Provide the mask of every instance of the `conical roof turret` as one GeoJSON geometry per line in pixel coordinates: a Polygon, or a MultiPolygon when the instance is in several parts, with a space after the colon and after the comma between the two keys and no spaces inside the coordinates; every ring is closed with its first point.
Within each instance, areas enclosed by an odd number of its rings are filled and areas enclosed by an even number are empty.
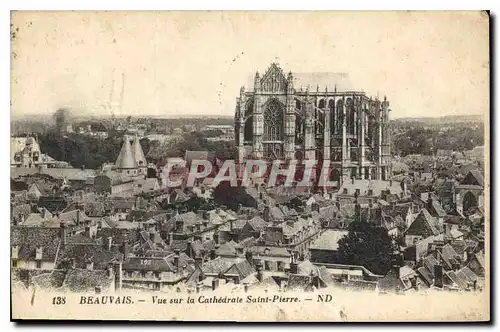
{"type": "Polygon", "coordinates": [[[123,144],[120,152],[116,161],[115,166],[120,169],[135,168],[136,164],[134,156],[130,142],[127,136],[124,136],[123,140],[123,144]]]}
{"type": "Polygon", "coordinates": [[[145,166],[147,165],[146,161],[140,141],[137,135],[135,135],[132,146],[132,151],[134,156],[134,160],[137,166],[145,166]]]}

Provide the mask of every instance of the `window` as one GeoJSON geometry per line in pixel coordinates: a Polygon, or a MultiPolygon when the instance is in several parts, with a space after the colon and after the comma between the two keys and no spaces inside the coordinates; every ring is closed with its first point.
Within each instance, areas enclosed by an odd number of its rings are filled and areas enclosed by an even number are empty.
{"type": "Polygon", "coordinates": [[[17,262],[19,262],[15,259],[13,259],[12,262],[12,267],[15,268],[17,267],[17,262]]]}
{"type": "Polygon", "coordinates": [[[41,260],[37,260],[36,263],[36,267],[37,269],[41,269],[42,265],[42,261],[41,260]]]}
{"type": "Polygon", "coordinates": [[[360,194],[360,189],[355,189],[355,195],[359,196],[360,194]]]}
{"type": "Polygon", "coordinates": [[[283,114],[281,107],[277,101],[271,101],[268,106],[264,114],[264,140],[273,141],[278,141],[282,140],[283,126],[283,114]]]}
{"type": "Polygon", "coordinates": [[[343,189],[343,194],[348,194],[348,189],[346,188],[343,189]]]}

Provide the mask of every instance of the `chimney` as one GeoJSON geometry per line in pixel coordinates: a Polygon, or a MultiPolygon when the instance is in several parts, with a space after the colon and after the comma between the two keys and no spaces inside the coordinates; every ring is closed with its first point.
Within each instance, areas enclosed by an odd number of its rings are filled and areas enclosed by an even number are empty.
{"type": "Polygon", "coordinates": [[[66,244],[67,240],[67,230],[65,222],[61,222],[60,225],[60,232],[59,230],[61,243],[63,249],[66,244]]]}
{"type": "Polygon", "coordinates": [[[212,291],[214,291],[218,288],[219,284],[219,280],[218,278],[214,278],[212,281],[212,291]]]}
{"type": "Polygon", "coordinates": [[[79,207],[76,211],[76,224],[79,225],[81,220],[80,221],[81,217],[81,213],[79,207]]]}
{"type": "Polygon", "coordinates": [[[107,250],[111,250],[113,239],[112,237],[108,237],[107,239],[106,246],[107,250]]]}
{"type": "Polygon", "coordinates": [[[182,233],[183,231],[183,227],[184,225],[183,220],[176,220],[175,225],[175,231],[178,233],[182,233]]]}
{"type": "Polygon", "coordinates": [[[216,253],[216,249],[211,249],[210,252],[210,259],[212,260],[216,259],[217,255],[216,253]]]}
{"type": "Polygon", "coordinates": [[[263,219],[267,222],[271,221],[270,220],[270,209],[267,205],[264,209],[263,214],[263,219]]]}
{"type": "Polygon", "coordinates": [[[393,180],[390,180],[389,182],[389,186],[392,187],[393,185],[393,180]]]}
{"type": "Polygon", "coordinates": [[[88,262],[86,266],[86,269],[89,270],[93,270],[94,266],[94,263],[92,262],[88,262]]]}
{"type": "Polygon", "coordinates": [[[242,206],[243,207],[241,203],[239,204],[238,205],[237,212],[240,212],[242,210],[242,206]]]}
{"type": "Polygon", "coordinates": [[[173,241],[173,234],[171,231],[168,235],[168,243],[166,244],[171,245],[172,245],[173,241]]]}
{"type": "Polygon", "coordinates": [[[113,275],[113,266],[110,264],[109,263],[106,269],[107,273],[106,272],[107,276],[107,277],[111,278],[113,275]]]}
{"type": "Polygon", "coordinates": [[[248,292],[249,287],[248,283],[244,283],[244,291],[247,292],[248,292]]]}
{"type": "Polygon", "coordinates": [[[85,226],[85,236],[89,238],[91,238],[90,226],[85,226]]]}
{"type": "Polygon", "coordinates": [[[202,257],[198,255],[194,258],[195,264],[196,267],[201,267],[202,263],[202,257]]]}
{"type": "Polygon", "coordinates": [[[261,282],[262,282],[263,278],[263,264],[262,260],[258,260],[256,267],[257,267],[257,276],[256,276],[258,281],[261,282]]]}
{"type": "Polygon", "coordinates": [[[177,270],[178,273],[180,269],[180,249],[174,249],[174,255],[175,253],[174,260],[174,264],[177,270]]]}
{"type": "Polygon", "coordinates": [[[101,292],[101,287],[100,286],[96,286],[95,289],[95,294],[100,294],[101,292]]]}
{"type": "Polygon", "coordinates": [[[411,286],[413,289],[418,290],[417,282],[417,278],[418,277],[414,276],[410,278],[411,286]]]}
{"type": "Polygon", "coordinates": [[[123,260],[126,260],[128,258],[130,250],[130,246],[129,246],[128,242],[124,242],[122,247],[123,253],[123,260]]]}
{"type": "Polygon", "coordinates": [[[440,263],[439,263],[434,266],[434,276],[435,274],[434,286],[439,288],[443,288],[443,269],[440,263]]]}
{"type": "Polygon", "coordinates": [[[213,235],[213,239],[217,246],[218,245],[220,244],[220,242],[219,234],[216,230],[213,235]]]}
{"type": "Polygon", "coordinates": [[[47,217],[47,212],[46,208],[42,208],[40,212],[41,218],[44,219],[47,217]]]}
{"type": "Polygon", "coordinates": [[[196,293],[200,293],[202,285],[203,284],[199,283],[196,285],[196,293]]]}
{"type": "Polygon", "coordinates": [[[70,263],[71,261],[71,267],[72,269],[76,269],[76,260],[75,258],[71,258],[70,263]]]}
{"type": "Polygon", "coordinates": [[[250,264],[253,268],[254,266],[253,257],[253,253],[251,251],[247,250],[245,254],[246,259],[250,264]]]}
{"type": "Polygon", "coordinates": [[[116,262],[114,263],[115,281],[115,291],[121,291],[122,285],[122,263],[120,262],[116,262]]]}
{"type": "Polygon", "coordinates": [[[315,211],[319,213],[319,204],[317,203],[312,203],[311,208],[312,211],[315,211]]]}
{"type": "Polygon", "coordinates": [[[354,184],[355,184],[355,179],[354,175],[351,179],[351,183],[354,184]]]}

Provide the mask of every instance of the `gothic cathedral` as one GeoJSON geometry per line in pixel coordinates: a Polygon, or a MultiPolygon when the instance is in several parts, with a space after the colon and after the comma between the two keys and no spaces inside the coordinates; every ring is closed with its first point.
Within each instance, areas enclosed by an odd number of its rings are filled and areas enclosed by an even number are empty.
{"type": "Polygon", "coordinates": [[[389,117],[389,103],[386,98],[382,101],[377,98],[367,97],[365,92],[352,89],[345,74],[319,73],[286,75],[278,65],[273,63],[262,77],[256,72],[253,84],[253,91],[245,91],[245,87],[241,88],[237,103],[235,115],[235,136],[238,162],[242,163],[247,159],[253,158],[272,160],[296,160],[313,159],[319,161],[330,160],[331,178],[340,182],[344,179],[374,179],[385,180],[389,178],[391,165],[389,117]],[[310,90],[311,86],[317,86],[315,90],[310,90]]]}

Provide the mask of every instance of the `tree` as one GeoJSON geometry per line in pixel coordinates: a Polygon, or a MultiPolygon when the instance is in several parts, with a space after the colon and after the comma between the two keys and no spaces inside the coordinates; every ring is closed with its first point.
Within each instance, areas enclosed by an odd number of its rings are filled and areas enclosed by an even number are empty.
{"type": "Polygon", "coordinates": [[[349,225],[349,231],[347,235],[339,241],[339,260],[341,264],[359,265],[363,266],[375,274],[385,275],[391,267],[391,261],[393,249],[391,237],[388,234],[386,229],[361,220],[356,220],[349,225]]]}

